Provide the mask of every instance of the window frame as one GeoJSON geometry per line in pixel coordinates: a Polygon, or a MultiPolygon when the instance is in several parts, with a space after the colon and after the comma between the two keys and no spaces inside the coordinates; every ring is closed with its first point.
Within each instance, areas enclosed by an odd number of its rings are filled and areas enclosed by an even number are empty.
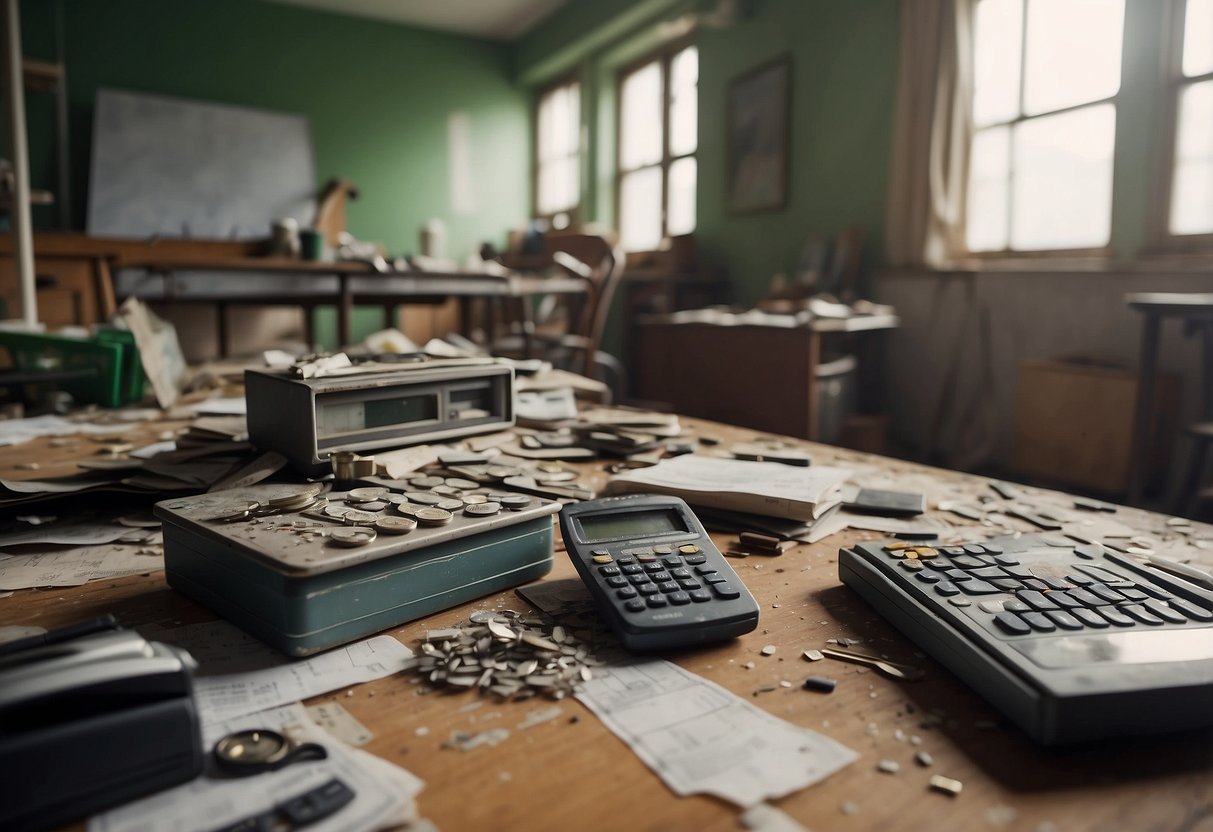
{"type": "MultiPolygon", "coordinates": [[[[984,125],[980,128],[970,122],[964,165],[965,206],[959,245],[962,252],[960,260],[978,263],[1021,264],[1025,261],[1059,261],[1100,262],[1112,259],[1117,207],[1115,185],[1117,160],[1120,147],[1118,136],[1122,111],[1119,100],[1124,89],[1125,56],[1124,40],[1128,19],[1122,25],[1121,75],[1116,93],[1107,97],[1030,115],[1024,113],[1024,77],[1027,55],[1028,5],[1031,0],[1022,0],[1020,59],[1017,115],[1010,119],[984,125]],[[1101,246],[1065,248],[1025,249],[971,250],[968,245],[968,196],[971,172],[971,151],[975,136],[979,131],[999,127],[1007,127],[1012,131],[1021,124],[1042,118],[1070,113],[1105,104],[1113,104],[1115,117],[1114,140],[1112,155],[1112,183],[1108,242],[1101,246]]],[[[1008,209],[1012,208],[1014,167],[1012,163],[1010,170],[1012,178],[1008,180],[1008,209]]],[[[1007,225],[1008,247],[1011,228],[1007,225]]],[[[1011,220],[1012,211],[1008,210],[1008,224],[1011,220]]],[[[978,0],[971,0],[975,11],[978,0]]],[[[975,37],[972,42],[975,50],[976,44],[975,37]]]]}
{"type": "Polygon", "coordinates": [[[557,78],[537,88],[533,99],[531,123],[532,130],[531,153],[531,218],[550,222],[559,214],[568,214],[570,226],[578,225],[583,221],[585,190],[584,184],[585,146],[583,134],[584,116],[584,94],[585,86],[578,72],[574,71],[557,78]],[[578,128],[577,153],[578,199],[573,207],[542,214],[539,209],[539,187],[540,174],[539,143],[539,114],[543,99],[558,88],[578,85],[578,128]]]}
{"type": "MultiPolygon", "coordinates": [[[[615,78],[615,125],[614,228],[621,233],[622,225],[622,183],[626,174],[652,168],[659,168],[662,174],[661,239],[668,238],[669,180],[670,166],[676,161],[686,158],[696,158],[696,197],[699,190],[698,159],[699,143],[698,139],[699,117],[696,118],[696,145],[692,152],[675,156],[670,155],[671,68],[674,57],[689,47],[698,47],[693,34],[669,42],[639,58],[620,67],[615,78]],[[659,162],[626,170],[622,169],[623,87],[627,78],[655,61],[660,65],[662,112],[662,156],[659,162]]],[[[697,79],[695,95],[699,95],[699,83],[697,79]]],[[[637,251],[630,254],[650,253],[647,251],[637,251]]]]}
{"type": "Polygon", "coordinates": [[[1170,231],[1171,213],[1179,123],[1179,101],[1184,88],[1199,83],[1213,81],[1213,72],[1190,78],[1183,75],[1183,56],[1187,0],[1169,0],[1164,9],[1163,71],[1160,128],[1157,134],[1158,150],[1148,209],[1146,254],[1179,255],[1189,254],[1206,255],[1213,254],[1213,231],[1195,234],[1175,234],[1170,231]]]}

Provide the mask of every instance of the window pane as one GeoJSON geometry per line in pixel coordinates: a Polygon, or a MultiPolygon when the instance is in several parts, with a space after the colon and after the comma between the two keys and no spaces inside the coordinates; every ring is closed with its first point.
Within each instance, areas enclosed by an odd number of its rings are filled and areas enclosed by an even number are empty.
{"type": "Polygon", "coordinates": [[[696,219],[696,190],[697,166],[695,158],[689,157],[674,161],[670,166],[669,173],[667,226],[669,235],[673,236],[691,233],[695,229],[696,219]]]}
{"type": "Polygon", "coordinates": [[[1187,86],[1182,92],[1180,100],[1176,157],[1170,218],[1170,231],[1175,234],[1188,234],[1213,232],[1213,80],[1187,86]]]}
{"type": "Polygon", "coordinates": [[[662,234],[662,171],[660,167],[653,167],[627,174],[622,177],[620,189],[620,227],[621,245],[625,251],[646,251],[658,249],[662,234]]]}
{"type": "Polygon", "coordinates": [[[576,153],[579,145],[579,84],[571,84],[553,90],[544,95],[540,102],[538,115],[537,146],[537,157],[542,161],[576,153]]]}
{"type": "Polygon", "coordinates": [[[1183,71],[1185,75],[1191,77],[1213,72],[1213,0],[1187,0],[1187,6],[1184,33],[1183,71]]]}
{"type": "Polygon", "coordinates": [[[973,140],[970,164],[966,235],[966,243],[969,251],[992,251],[1006,249],[1008,241],[1009,214],[1010,127],[996,127],[977,132],[973,140]]]}
{"type": "Polygon", "coordinates": [[[974,42],[974,89],[973,112],[975,125],[982,126],[1014,118],[1019,113],[1019,94],[1023,0],[980,0],[976,10],[974,42]]]}
{"type": "Polygon", "coordinates": [[[689,47],[676,54],[671,62],[670,125],[669,151],[671,155],[677,156],[695,152],[697,144],[697,102],[698,53],[696,47],[689,47]]]}
{"type": "Polygon", "coordinates": [[[1017,126],[1013,139],[1013,184],[1011,248],[1023,250],[1096,247],[1106,245],[1110,237],[1112,170],[1115,124],[1115,106],[1104,104],[1067,113],[1030,120],[1017,126]]]}
{"type": "Polygon", "coordinates": [[[1124,8],[1124,0],[1028,0],[1028,13],[1024,84],[1024,110],[1026,114],[1040,113],[1109,97],[1119,90],[1124,8]]]}
{"type": "Polygon", "coordinates": [[[652,62],[627,77],[623,83],[621,94],[620,161],[621,169],[627,170],[661,161],[663,141],[662,115],[661,68],[659,62],[652,62]]]}

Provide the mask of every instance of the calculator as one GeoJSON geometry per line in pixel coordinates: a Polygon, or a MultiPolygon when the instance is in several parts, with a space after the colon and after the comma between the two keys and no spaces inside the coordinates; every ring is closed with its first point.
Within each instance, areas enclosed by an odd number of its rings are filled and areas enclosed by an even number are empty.
{"type": "Polygon", "coordinates": [[[1151,569],[1099,543],[1078,544],[1060,535],[1028,535],[953,546],[935,546],[903,541],[865,543],[840,551],[839,577],[913,641],[977,691],[1040,744],[1055,745],[1213,726],[1213,593],[1187,581],[1151,569]]]}
{"type": "Polygon", "coordinates": [[[605,498],[563,506],[560,513],[560,528],[568,555],[624,647],[635,651],[679,648],[732,638],[755,629],[760,614],[756,603],[684,500],[673,496],[640,494],[605,498]]]}

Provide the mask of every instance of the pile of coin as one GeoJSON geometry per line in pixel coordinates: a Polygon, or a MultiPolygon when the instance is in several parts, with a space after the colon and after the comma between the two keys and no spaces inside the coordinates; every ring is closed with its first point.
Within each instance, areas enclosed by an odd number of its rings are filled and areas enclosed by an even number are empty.
{"type": "Polygon", "coordinates": [[[478,611],[465,626],[428,632],[421,646],[421,655],[413,669],[432,685],[477,689],[505,699],[520,699],[541,695],[560,700],[574,692],[578,685],[593,678],[591,668],[603,664],[593,654],[588,630],[575,634],[563,625],[550,625],[538,617],[526,616],[511,609],[498,612],[478,611]]]}

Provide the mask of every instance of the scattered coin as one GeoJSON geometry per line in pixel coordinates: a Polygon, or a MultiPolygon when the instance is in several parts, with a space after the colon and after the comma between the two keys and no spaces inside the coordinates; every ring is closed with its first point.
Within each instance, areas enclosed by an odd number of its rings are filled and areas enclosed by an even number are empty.
{"type": "Polygon", "coordinates": [[[915,756],[915,760],[917,764],[923,767],[928,767],[932,765],[934,761],[932,755],[926,751],[919,751],[915,756]]]}
{"type": "Polygon", "coordinates": [[[323,513],[328,516],[335,519],[340,519],[347,513],[352,510],[350,507],[339,504],[329,504],[323,509],[323,513]]]}
{"type": "Polygon", "coordinates": [[[374,541],[377,535],[373,529],[362,527],[348,528],[334,529],[330,535],[331,542],[335,545],[352,548],[362,546],[374,541]]]}
{"type": "Polygon", "coordinates": [[[344,523],[348,525],[357,525],[359,526],[372,525],[379,519],[379,515],[368,512],[350,509],[341,518],[344,523]]]}
{"type": "Polygon", "coordinates": [[[808,677],[803,684],[804,689],[825,693],[829,693],[833,691],[837,684],[835,680],[824,677],[815,677],[808,677]]]}
{"type": "Polygon", "coordinates": [[[761,650],[762,655],[766,656],[770,656],[776,653],[778,648],[774,645],[765,645],[761,650]]]}
{"type": "Polygon", "coordinates": [[[207,518],[211,522],[228,522],[248,518],[257,510],[262,506],[258,501],[242,501],[237,504],[225,509],[221,514],[207,518]]]}
{"type": "Polygon", "coordinates": [[[458,490],[467,490],[479,487],[478,483],[474,481],[462,478],[453,477],[445,479],[445,485],[458,490]]]}
{"type": "Polygon", "coordinates": [[[465,506],[489,502],[489,498],[484,494],[464,494],[461,498],[465,506]]]}
{"type": "Polygon", "coordinates": [[[469,515],[474,516],[490,516],[498,514],[502,508],[501,504],[496,502],[483,502],[485,503],[471,504],[464,507],[464,512],[469,515]]]}
{"type": "Polygon", "coordinates": [[[507,494],[497,499],[502,507],[511,510],[517,510],[528,507],[532,503],[532,499],[529,495],[513,494],[507,494]]]}
{"type": "Polygon", "coordinates": [[[461,490],[446,484],[435,486],[431,489],[430,489],[433,493],[448,497],[451,497],[459,495],[461,490]]]}
{"type": "Polygon", "coordinates": [[[411,502],[423,505],[432,506],[436,505],[444,500],[444,498],[431,492],[425,491],[407,491],[405,495],[411,502]]]}
{"type": "Polygon", "coordinates": [[[894,774],[898,772],[900,767],[896,761],[889,759],[882,759],[879,763],[877,768],[881,773],[894,774]]]}
{"type": "Polygon", "coordinates": [[[824,659],[824,655],[818,650],[807,650],[802,653],[804,659],[808,661],[819,661],[824,659]]]}
{"type": "Polygon", "coordinates": [[[346,496],[347,501],[352,502],[369,502],[383,500],[389,492],[387,488],[379,487],[360,487],[350,490],[346,496]]]}
{"type": "Polygon", "coordinates": [[[929,788],[946,793],[952,796],[956,796],[961,792],[963,785],[961,781],[939,775],[933,775],[929,781],[929,788]]]}
{"type": "Polygon", "coordinates": [[[438,526],[447,524],[451,522],[453,518],[452,512],[435,507],[424,507],[417,510],[414,515],[418,522],[424,525],[433,526],[438,526]]]}
{"type": "Polygon", "coordinates": [[[460,499],[446,499],[434,504],[434,507],[450,512],[458,511],[464,508],[464,502],[460,499]]]}
{"type": "Polygon", "coordinates": [[[415,487],[430,489],[436,486],[444,485],[444,479],[440,477],[427,475],[412,479],[411,482],[415,487]]]}
{"type": "Polygon", "coordinates": [[[375,521],[374,527],[377,531],[389,534],[404,534],[416,528],[418,524],[416,520],[407,517],[391,516],[386,517],[382,517],[375,521]]]}

